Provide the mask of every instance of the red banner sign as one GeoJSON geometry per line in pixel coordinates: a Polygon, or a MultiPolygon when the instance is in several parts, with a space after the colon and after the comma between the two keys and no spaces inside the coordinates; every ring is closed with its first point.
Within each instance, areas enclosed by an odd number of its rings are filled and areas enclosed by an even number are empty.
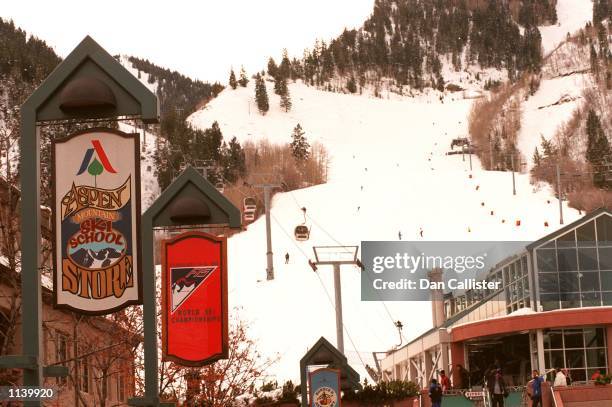
{"type": "Polygon", "coordinates": [[[187,366],[203,366],[227,357],[228,347],[227,284],[227,265],[226,238],[195,231],[191,231],[162,242],[162,339],[164,360],[172,361],[187,366]]]}

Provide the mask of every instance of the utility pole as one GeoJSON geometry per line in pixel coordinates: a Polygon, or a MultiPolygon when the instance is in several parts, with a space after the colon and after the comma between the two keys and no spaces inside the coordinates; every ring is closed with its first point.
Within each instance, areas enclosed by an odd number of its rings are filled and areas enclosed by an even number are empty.
{"type": "Polygon", "coordinates": [[[264,203],[266,226],[266,231],[267,249],[266,253],[267,259],[267,266],[266,270],[267,276],[267,280],[273,280],[274,278],[273,254],[272,247],[271,226],[270,211],[270,193],[272,189],[281,187],[281,184],[270,184],[267,183],[263,184],[253,185],[257,188],[262,188],[264,193],[264,203]]]}
{"type": "Polygon", "coordinates": [[[358,246],[315,246],[313,249],[315,256],[315,262],[310,263],[316,273],[317,266],[322,265],[329,265],[333,266],[334,278],[335,305],[337,348],[344,355],[344,345],[342,303],[340,265],[355,265],[362,267],[361,263],[357,257],[358,251],[358,246]]]}
{"type": "Polygon", "coordinates": [[[489,145],[490,163],[490,169],[491,171],[494,170],[493,161],[493,147],[491,134],[489,134],[489,145]]]}
{"type": "Polygon", "coordinates": [[[337,346],[341,353],[344,354],[344,347],[343,324],[342,304],[341,287],[340,263],[336,262],[333,264],[334,280],[335,301],[336,315],[336,324],[337,346]]]}
{"type": "Polygon", "coordinates": [[[467,153],[469,153],[469,159],[470,171],[472,171],[472,150],[471,150],[467,153]]]}
{"type": "Polygon", "coordinates": [[[516,195],[515,175],[515,168],[514,153],[512,153],[511,156],[512,174],[513,196],[514,195],[516,195]]]}
{"type": "MultiPolygon", "coordinates": [[[[469,161],[469,166],[471,172],[472,170],[472,155],[471,150],[468,151],[469,161]]],[[[465,161],[465,150],[466,148],[465,143],[463,146],[462,144],[463,161],[465,161]]],[[[470,145],[469,147],[471,147],[470,145]]]]}
{"type": "Polygon", "coordinates": [[[561,186],[560,167],[558,163],[556,165],[557,191],[557,193],[559,204],[560,224],[564,224],[563,217],[562,203],[561,186]]]}

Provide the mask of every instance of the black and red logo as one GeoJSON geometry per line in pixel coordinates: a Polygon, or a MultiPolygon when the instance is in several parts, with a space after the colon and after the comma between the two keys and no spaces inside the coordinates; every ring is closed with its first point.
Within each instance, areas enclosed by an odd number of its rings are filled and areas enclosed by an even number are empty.
{"type": "Polygon", "coordinates": [[[216,270],[218,266],[200,266],[198,267],[189,267],[171,268],[171,289],[172,293],[171,298],[171,312],[174,313],[188,297],[192,295],[205,280],[216,270]]]}

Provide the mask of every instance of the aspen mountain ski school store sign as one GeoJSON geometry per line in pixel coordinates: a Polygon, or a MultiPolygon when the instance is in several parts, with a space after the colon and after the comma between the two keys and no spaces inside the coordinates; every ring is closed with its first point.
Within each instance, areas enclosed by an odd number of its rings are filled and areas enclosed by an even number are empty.
{"type": "Polygon", "coordinates": [[[53,142],[54,222],[54,289],[56,306],[92,314],[103,314],[113,312],[131,304],[139,303],[141,299],[141,288],[139,268],[139,225],[140,213],[139,156],[138,135],[125,133],[111,129],[89,129],[53,142]]]}

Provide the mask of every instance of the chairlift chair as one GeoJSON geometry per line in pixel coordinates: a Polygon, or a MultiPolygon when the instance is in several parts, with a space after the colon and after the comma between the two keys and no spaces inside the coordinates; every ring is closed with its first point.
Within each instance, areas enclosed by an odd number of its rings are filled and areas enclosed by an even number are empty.
{"type": "Polygon", "coordinates": [[[221,193],[224,193],[224,183],[222,182],[217,182],[215,186],[217,190],[221,193]]]}
{"type": "Polygon", "coordinates": [[[255,198],[253,197],[245,197],[243,201],[243,208],[245,212],[250,211],[256,211],[257,207],[257,203],[255,198]]]}
{"type": "Polygon", "coordinates": [[[253,222],[255,219],[255,210],[247,210],[249,211],[244,211],[243,216],[244,221],[247,222],[253,222]]]}
{"type": "Polygon", "coordinates": [[[455,146],[463,147],[464,146],[468,147],[470,146],[470,142],[468,138],[466,137],[456,137],[458,138],[454,138],[451,143],[451,149],[454,149],[455,146]]]}

